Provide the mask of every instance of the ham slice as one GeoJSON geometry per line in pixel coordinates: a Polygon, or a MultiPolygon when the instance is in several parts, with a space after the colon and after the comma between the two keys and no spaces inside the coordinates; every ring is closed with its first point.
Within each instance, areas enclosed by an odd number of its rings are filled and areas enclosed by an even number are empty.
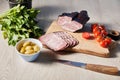
{"type": "Polygon", "coordinates": [[[83,25],[75,21],[68,21],[70,22],[65,23],[67,24],[61,25],[62,28],[68,31],[72,32],[76,32],[78,30],[82,29],[83,25]]]}
{"type": "Polygon", "coordinates": [[[55,51],[60,51],[70,47],[74,47],[75,46],[79,43],[77,39],[76,39],[71,35],[66,32],[62,31],[56,31],[58,32],[54,32],[52,33],[46,34],[40,37],[39,39],[42,43],[42,44],[55,51]]]}
{"type": "Polygon", "coordinates": [[[67,44],[63,39],[55,35],[54,33],[49,33],[51,34],[47,34],[40,37],[39,39],[43,44],[44,45],[51,49],[55,51],[64,50],[62,49],[66,48],[67,44]]]}
{"type": "Polygon", "coordinates": [[[89,19],[87,12],[87,11],[84,10],[79,13],[77,12],[68,13],[64,13],[58,17],[57,23],[64,29],[71,32],[75,32],[83,28],[83,25],[86,24],[86,23],[89,19]]]}

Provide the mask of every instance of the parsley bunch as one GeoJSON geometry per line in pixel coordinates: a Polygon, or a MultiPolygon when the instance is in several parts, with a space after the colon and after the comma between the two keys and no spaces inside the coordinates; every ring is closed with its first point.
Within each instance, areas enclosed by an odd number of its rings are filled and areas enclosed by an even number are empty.
{"type": "Polygon", "coordinates": [[[29,9],[28,9],[23,6],[18,5],[18,6],[12,8],[8,11],[5,13],[1,15],[0,16],[0,24],[1,30],[3,33],[3,35],[4,39],[8,39],[8,45],[12,45],[15,46],[18,41],[22,39],[29,38],[37,38],[41,36],[42,35],[42,31],[37,25],[36,21],[34,20],[37,15],[40,11],[39,10],[29,9]]]}

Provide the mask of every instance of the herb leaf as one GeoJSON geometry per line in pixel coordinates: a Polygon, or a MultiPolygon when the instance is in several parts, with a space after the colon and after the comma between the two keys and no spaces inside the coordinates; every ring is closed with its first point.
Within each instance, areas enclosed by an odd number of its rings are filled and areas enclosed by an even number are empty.
{"type": "Polygon", "coordinates": [[[29,9],[28,9],[23,6],[17,5],[19,6],[16,6],[12,8],[8,11],[5,13],[0,15],[0,26],[1,30],[3,33],[3,35],[4,39],[8,39],[8,44],[11,45],[15,46],[18,41],[22,39],[29,38],[37,38],[41,36],[43,31],[39,28],[41,27],[38,27],[35,20],[34,20],[39,12],[40,12],[39,10],[29,9]]]}

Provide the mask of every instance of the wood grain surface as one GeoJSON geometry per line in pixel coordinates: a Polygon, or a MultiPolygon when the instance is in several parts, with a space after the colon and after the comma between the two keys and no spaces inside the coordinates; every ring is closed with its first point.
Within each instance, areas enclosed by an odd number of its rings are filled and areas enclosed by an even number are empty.
{"type": "MultiPolygon", "coordinates": [[[[101,47],[97,41],[93,38],[94,39],[87,40],[82,37],[82,32],[81,31],[73,33],[65,30],[64,29],[63,30],[61,26],[57,24],[57,21],[53,21],[49,27],[46,33],[46,34],[58,31],[64,31],[70,34],[79,41],[79,44],[74,47],[66,49],[66,51],[70,51],[84,53],[98,56],[103,57],[109,57],[110,53],[109,48],[105,48],[101,47]]],[[[91,30],[86,28],[86,31],[90,32],[89,31],[91,30]]],[[[86,27],[85,25],[84,27],[86,27]]]]}
{"type": "MultiPolygon", "coordinates": [[[[115,76],[103,74],[87,70],[76,67],[73,67],[54,62],[53,59],[61,59],[73,61],[82,62],[88,63],[95,64],[105,65],[118,67],[119,70],[120,68],[120,41],[116,42],[118,43],[116,49],[112,51],[110,58],[103,58],[85,54],[75,53],[68,53],[62,52],[56,53],[46,49],[43,49],[38,59],[34,62],[27,62],[23,60],[16,54],[15,49],[14,47],[10,46],[8,46],[7,41],[8,40],[4,40],[0,30],[0,80],[102,80],[120,80],[120,73],[119,76],[115,76]]],[[[57,19],[58,15],[64,12],[70,12],[83,10],[87,10],[90,17],[90,19],[86,26],[91,24],[92,23],[97,22],[103,24],[107,26],[107,28],[116,30],[120,31],[120,0],[33,0],[33,8],[35,8],[41,10],[40,14],[37,17],[38,22],[39,20],[39,26],[46,31],[52,22],[57,19]]],[[[9,6],[7,0],[0,0],[0,14],[8,10],[9,8],[9,6]]]]}

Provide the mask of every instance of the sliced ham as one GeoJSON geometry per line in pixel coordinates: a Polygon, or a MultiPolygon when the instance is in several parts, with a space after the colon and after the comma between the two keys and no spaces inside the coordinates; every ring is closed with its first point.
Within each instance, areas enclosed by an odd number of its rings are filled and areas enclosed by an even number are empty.
{"type": "Polygon", "coordinates": [[[58,17],[58,24],[62,26],[63,25],[67,23],[70,23],[72,19],[74,19],[77,15],[78,17],[78,13],[76,12],[72,12],[74,13],[64,13],[58,17]]]}
{"type": "Polygon", "coordinates": [[[57,21],[60,26],[64,29],[71,32],[75,32],[83,28],[83,26],[89,19],[87,12],[87,11],[84,10],[79,13],[77,12],[67,13],[63,13],[63,14],[59,16],[57,21]]]}
{"type": "Polygon", "coordinates": [[[59,37],[53,33],[49,33],[51,34],[47,34],[40,37],[39,39],[43,44],[44,45],[51,49],[55,51],[64,50],[66,48],[67,44],[61,37],[59,37]]]}
{"type": "Polygon", "coordinates": [[[61,16],[57,19],[59,20],[57,21],[60,26],[61,24],[61,26],[66,24],[67,23],[71,22],[72,18],[67,16],[61,16]]]}
{"type": "Polygon", "coordinates": [[[39,39],[43,44],[44,45],[51,49],[55,51],[58,51],[63,50],[70,47],[74,47],[75,46],[79,43],[77,39],[76,39],[71,35],[66,32],[60,31],[56,31],[58,32],[54,32],[52,33],[46,34],[40,37],[39,39]]]}
{"type": "Polygon", "coordinates": [[[68,31],[73,32],[77,31],[78,30],[82,29],[83,25],[75,21],[68,21],[70,22],[65,23],[67,24],[61,25],[62,28],[68,31]]]}

